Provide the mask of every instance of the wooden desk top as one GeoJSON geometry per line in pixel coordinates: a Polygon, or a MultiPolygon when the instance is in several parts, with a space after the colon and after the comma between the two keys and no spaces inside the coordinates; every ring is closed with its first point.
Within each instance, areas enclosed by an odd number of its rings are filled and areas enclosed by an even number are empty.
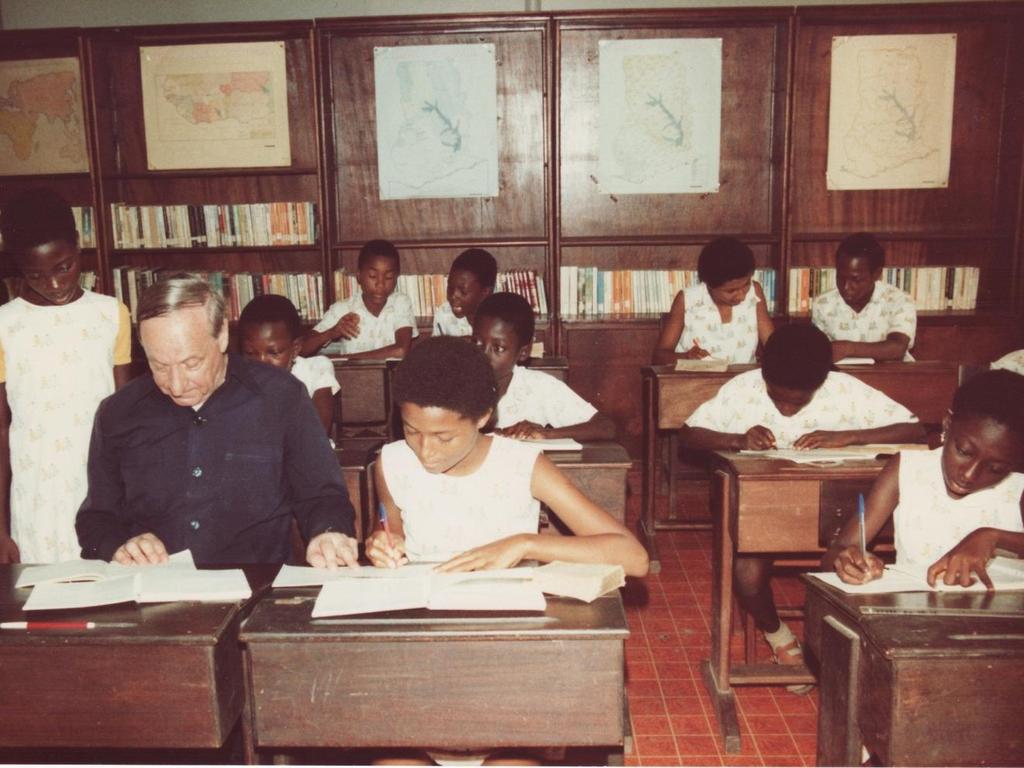
{"type": "Polygon", "coordinates": [[[872,459],[846,461],[840,464],[823,466],[814,464],[800,464],[783,459],[771,459],[737,452],[713,451],[713,460],[739,478],[763,480],[824,480],[874,478],[885,465],[885,461],[872,459]]]}
{"type": "Polygon", "coordinates": [[[583,468],[587,467],[608,468],[629,468],[632,463],[630,456],[624,447],[613,441],[582,442],[582,451],[554,451],[544,453],[554,464],[562,468],[583,468]]]}
{"type": "Polygon", "coordinates": [[[303,641],[316,642],[440,639],[483,640],[495,638],[533,640],[587,638],[626,638],[629,634],[621,598],[618,593],[600,598],[589,604],[570,599],[549,597],[545,613],[474,612],[411,610],[312,620],[310,614],[318,592],[310,589],[278,589],[263,597],[243,624],[240,637],[243,643],[303,641]]]}

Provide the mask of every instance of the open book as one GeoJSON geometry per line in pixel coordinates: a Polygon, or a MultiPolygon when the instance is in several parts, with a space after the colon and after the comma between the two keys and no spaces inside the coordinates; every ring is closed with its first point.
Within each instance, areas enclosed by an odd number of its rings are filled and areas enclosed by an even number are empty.
{"type": "Polygon", "coordinates": [[[554,561],[534,570],[533,578],[544,593],[574,598],[587,602],[591,602],[598,597],[621,587],[625,584],[624,568],[620,565],[577,563],[554,561]]]}
{"type": "Polygon", "coordinates": [[[723,372],[727,371],[730,363],[726,360],[718,359],[709,357],[701,359],[677,359],[674,366],[674,371],[697,372],[723,372]]]}
{"type": "Polygon", "coordinates": [[[848,357],[841,359],[834,364],[838,365],[873,365],[876,363],[875,359],[868,357],[848,357]]]}
{"type": "MultiPolygon", "coordinates": [[[[883,575],[878,579],[860,585],[843,582],[835,572],[811,573],[809,575],[845,593],[852,594],[875,594],[900,592],[941,591],[986,591],[985,585],[976,578],[972,586],[947,585],[938,580],[935,587],[929,586],[926,576],[927,568],[923,567],[915,570],[893,566],[886,566],[883,575]]],[[[995,557],[990,562],[986,570],[996,590],[1024,590],[1024,561],[1013,558],[995,557]]]]}
{"type": "Polygon", "coordinates": [[[863,460],[874,460],[880,456],[889,456],[901,451],[916,450],[929,450],[926,444],[868,444],[834,449],[798,449],[740,450],[742,455],[785,460],[800,464],[813,464],[821,466],[836,465],[846,461],[863,460]]]}
{"type": "Polygon", "coordinates": [[[143,568],[165,569],[195,571],[195,565],[190,550],[186,550],[170,555],[167,563],[147,566],[126,565],[98,560],[73,560],[50,564],[25,567],[15,584],[16,588],[30,587],[38,584],[68,582],[94,582],[131,575],[143,568]]]}
{"type": "Polygon", "coordinates": [[[391,577],[367,578],[341,578],[329,581],[323,586],[312,611],[312,618],[422,608],[437,610],[510,611],[544,611],[546,603],[540,588],[532,579],[532,569],[525,568],[459,573],[439,573],[432,570],[402,576],[402,572],[411,567],[407,565],[397,569],[375,569],[383,573],[392,573],[391,577]]]}
{"type": "Polygon", "coordinates": [[[369,566],[360,566],[356,568],[345,567],[334,570],[304,566],[283,565],[277,575],[272,585],[273,588],[287,588],[321,586],[334,581],[357,579],[409,579],[424,578],[436,567],[437,563],[412,563],[394,569],[369,566]]]}

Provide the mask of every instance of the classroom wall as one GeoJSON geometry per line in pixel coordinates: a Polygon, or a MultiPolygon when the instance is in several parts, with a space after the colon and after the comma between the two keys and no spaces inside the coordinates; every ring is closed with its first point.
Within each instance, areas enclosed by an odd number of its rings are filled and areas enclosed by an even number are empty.
{"type": "MultiPolygon", "coordinates": [[[[635,3],[628,0],[288,0],[177,0],[170,2],[163,0],[0,0],[0,29],[25,29],[70,26],[86,27],[207,22],[326,18],[348,16],[405,15],[452,13],[568,11],[595,9],[823,5],[844,5],[857,3],[865,0],[643,0],[635,3]]],[[[909,3],[916,0],[882,0],[881,4],[909,3]]],[[[936,0],[940,2],[952,2],[956,0],[936,0]]]]}

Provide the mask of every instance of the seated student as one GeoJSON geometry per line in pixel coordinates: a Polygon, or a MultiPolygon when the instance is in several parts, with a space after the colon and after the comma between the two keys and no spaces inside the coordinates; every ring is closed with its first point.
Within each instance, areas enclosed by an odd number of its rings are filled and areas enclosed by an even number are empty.
{"type": "Polygon", "coordinates": [[[762,287],[752,279],[754,268],[754,257],[748,246],[732,237],[721,237],[710,242],[702,250],[698,259],[699,283],[677,293],[653,355],[654,364],[670,364],[677,358],[696,359],[709,357],[739,364],[754,363],[758,343],[764,344],[774,329],[768,314],[762,287]]]}
{"type": "Polygon", "coordinates": [[[606,440],[615,438],[615,427],[613,422],[577,394],[565,383],[546,373],[532,370],[517,364],[528,361],[535,327],[534,313],[527,300],[515,293],[502,292],[493,294],[483,301],[478,309],[474,325],[473,342],[483,350],[492,365],[497,381],[499,401],[497,405],[495,425],[498,434],[521,439],[556,438],[572,438],[578,440],[606,440]]]}
{"type": "MultiPolygon", "coordinates": [[[[912,442],[923,439],[925,432],[915,416],[903,406],[850,375],[832,370],[831,346],[826,336],[812,325],[787,325],[775,331],[765,346],[761,369],[741,373],[725,383],[713,398],[699,407],[688,419],[680,435],[682,446],[690,449],[735,451],[745,449],[795,448],[802,449],[842,447],[851,444],[912,442]]],[[[733,579],[739,603],[752,616],[773,650],[778,664],[802,664],[802,651],[792,631],[778,618],[769,581],[770,557],[736,555],[733,579]]],[[[803,691],[805,686],[791,686],[790,690],[803,691]]]]}
{"type": "Polygon", "coordinates": [[[1007,354],[992,363],[991,370],[1008,370],[1012,372],[1024,375],[1024,348],[1007,354]]]}
{"type": "MultiPolygon", "coordinates": [[[[1024,376],[1002,370],[981,373],[960,387],[943,425],[943,446],[927,452],[903,452],[891,458],[875,482],[865,504],[865,540],[870,541],[892,515],[894,523],[897,565],[924,572],[932,586],[941,578],[945,585],[969,586],[976,578],[992,589],[986,566],[997,548],[1024,555],[1024,376]]],[[[832,569],[847,583],[863,583],[882,576],[882,562],[873,553],[861,554],[858,518],[851,517],[822,559],[823,568],[832,569]]]]}
{"type": "Polygon", "coordinates": [[[375,359],[400,358],[407,354],[418,332],[411,302],[407,296],[395,291],[400,271],[400,261],[398,252],[394,245],[384,240],[371,240],[360,249],[357,265],[357,280],[360,291],[347,299],[336,302],[329,307],[323,318],[303,340],[301,354],[308,356],[315,354],[326,344],[334,342],[338,353],[350,359],[375,359]]]}
{"type": "Polygon", "coordinates": [[[289,371],[305,385],[321,423],[328,435],[333,421],[334,397],[339,389],[332,362],[324,356],[302,357],[298,355],[301,345],[302,327],[298,312],[290,300],[284,296],[269,294],[254,298],[244,308],[239,319],[242,352],[247,358],[289,371]]]}
{"type": "Polygon", "coordinates": [[[813,324],[825,332],[832,342],[833,360],[841,360],[848,357],[865,357],[880,361],[914,360],[907,351],[914,343],[917,320],[916,309],[911,297],[899,289],[880,280],[884,264],[884,251],[874,236],[866,233],[859,233],[847,237],[840,244],[835,255],[837,288],[818,296],[812,303],[811,316],[813,324]]]}
{"type": "Polygon", "coordinates": [[[432,332],[434,336],[471,336],[473,323],[480,302],[493,293],[497,275],[497,265],[495,259],[488,251],[478,248],[464,250],[453,262],[449,272],[447,284],[447,301],[435,310],[432,332]]]}

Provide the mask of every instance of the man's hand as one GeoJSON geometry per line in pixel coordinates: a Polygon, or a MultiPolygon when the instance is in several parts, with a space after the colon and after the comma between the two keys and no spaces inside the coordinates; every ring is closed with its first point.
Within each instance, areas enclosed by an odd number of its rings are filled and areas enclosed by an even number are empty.
{"type": "Polygon", "coordinates": [[[396,534],[392,535],[390,541],[386,532],[382,530],[376,530],[368,539],[365,544],[366,556],[375,567],[384,568],[397,568],[409,561],[406,555],[404,538],[396,534]]]}
{"type": "Polygon", "coordinates": [[[127,540],[114,554],[112,561],[125,565],[148,565],[164,563],[168,561],[168,555],[165,545],[155,534],[145,533],[127,540]]]}
{"type": "Polygon", "coordinates": [[[529,538],[524,535],[513,535],[481,547],[475,548],[457,555],[437,568],[438,572],[460,572],[510,568],[515,566],[526,556],[529,545],[529,538]]]}
{"type": "Polygon", "coordinates": [[[10,537],[0,534],[0,564],[16,564],[20,563],[20,551],[15,541],[10,537]]]}
{"type": "Polygon", "coordinates": [[[986,569],[989,560],[994,556],[997,534],[993,529],[981,528],[970,533],[948,552],[927,569],[927,582],[934,588],[940,575],[944,584],[948,586],[959,585],[963,587],[969,586],[975,582],[973,574],[990,590],[995,589],[986,569]]]}
{"type": "Polygon", "coordinates": [[[850,439],[848,435],[843,432],[816,430],[801,436],[794,442],[793,448],[803,450],[825,448],[837,448],[844,447],[850,444],[850,439]]]}
{"type": "Polygon", "coordinates": [[[340,565],[354,568],[358,567],[358,546],[355,539],[337,532],[329,531],[317,535],[309,542],[306,553],[307,560],[312,567],[334,570],[340,565]]]}
{"type": "Polygon", "coordinates": [[[343,316],[339,320],[331,329],[331,334],[334,339],[351,339],[356,338],[359,334],[359,330],[360,320],[358,314],[351,312],[343,316]]]}
{"type": "Polygon", "coordinates": [[[747,450],[768,450],[776,447],[776,439],[773,433],[767,428],[760,425],[756,425],[745,432],[743,448],[747,450]]]}
{"type": "Polygon", "coordinates": [[[541,425],[528,421],[524,420],[508,427],[496,430],[496,434],[516,439],[540,439],[544,438],[544,429],[541,425]]]}

